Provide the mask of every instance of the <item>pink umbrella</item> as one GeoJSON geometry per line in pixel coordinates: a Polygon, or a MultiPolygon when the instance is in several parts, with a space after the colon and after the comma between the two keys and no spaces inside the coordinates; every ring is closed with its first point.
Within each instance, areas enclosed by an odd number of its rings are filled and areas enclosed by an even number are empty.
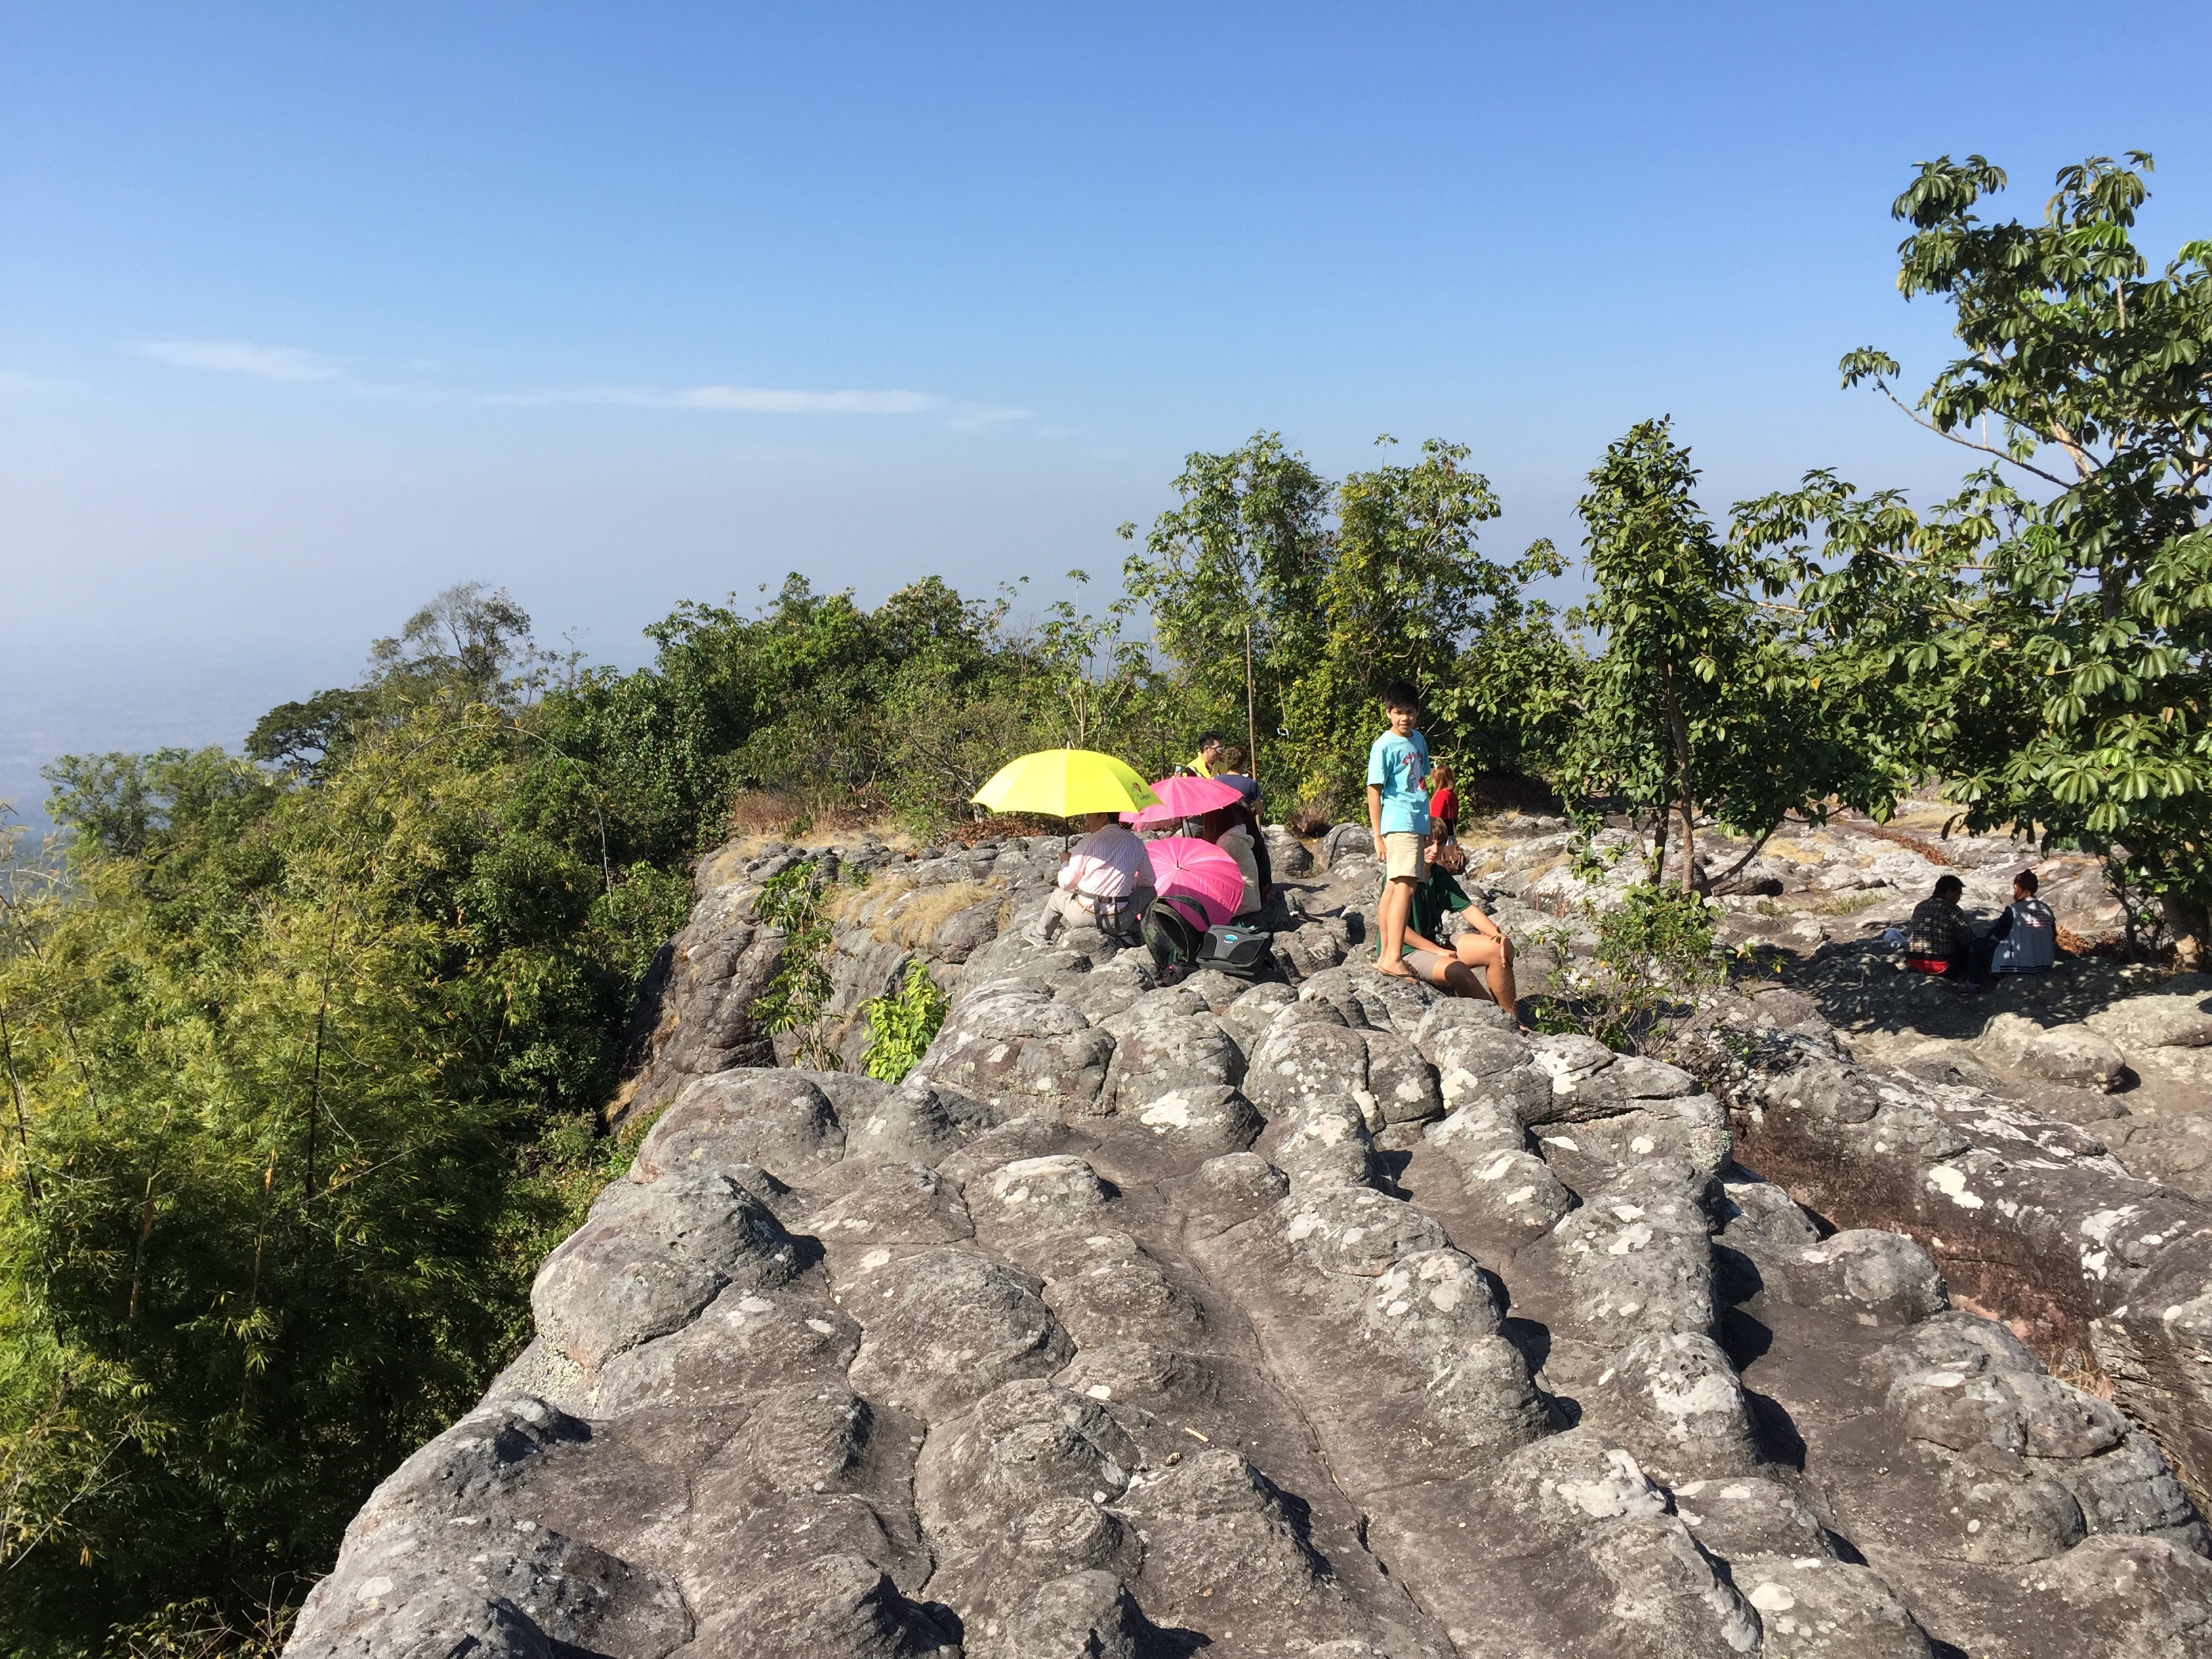
{"type": "Polygon", "coordinates": [[[1231,919],[1242,907],[1244,895],[1244,877],[1237,860],[1213,844],[1194,837],[1169,836],[1146,842],[1158,894],[1192,897],[1205,909],[1210,924],[1218,925],[1231,919]]]}
{"type": "Polygon", "coordinates": [[[1133,812],[1121,813],[1121,821],[1141,827],[1198,817],[1207,811],[1240,801],[1243,796],[1236,787],[1218,780],[1174,775],[1151,785],[1161,804],[1133,812]]]}

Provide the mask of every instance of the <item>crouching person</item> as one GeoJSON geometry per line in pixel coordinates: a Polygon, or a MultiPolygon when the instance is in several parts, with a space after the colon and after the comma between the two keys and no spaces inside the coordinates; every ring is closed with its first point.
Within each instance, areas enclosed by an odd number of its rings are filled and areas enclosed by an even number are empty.
{"type": "Polygon", "coordinates": [[[1943,975],[1953,989],[1969,994],[1983,990],[1993,949],[1992,942],[1979,936],[1959,903],[1964,884],[1958,876],[1947,874],[1937,880],[1930,896],[1916,906],[1908,923],[1905,965],[1913,971],[1943,975]]]}
{"type": "Polygon", "coordinates": [[[1088,832],[1067,850],[1058,875],[1055,890],[1029,934],[1036,943],[1047,944],[1062,927],[1096,927],[1119,944],[1139,943],[1143,911],[1154,896],[1155,881],[1148,854],[1141,838],[1112,813],[1087,814],[1082,820],[1088,832]]]}

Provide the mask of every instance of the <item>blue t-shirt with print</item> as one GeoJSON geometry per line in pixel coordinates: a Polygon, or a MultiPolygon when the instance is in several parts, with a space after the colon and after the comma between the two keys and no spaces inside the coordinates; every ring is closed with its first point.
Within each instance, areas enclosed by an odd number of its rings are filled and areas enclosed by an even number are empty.
{"type": "Polygon", "coordinates": [[[1429,829],[1428,800],[1421,787],[1429,769],[1429,756],[1424,736],[1417,730],[1405,738],[1387,731],[1371,745],[1367,782],[1380,788],[1380,824],[1382,834],[1403,833],[1426,834],[1429,829]]]}

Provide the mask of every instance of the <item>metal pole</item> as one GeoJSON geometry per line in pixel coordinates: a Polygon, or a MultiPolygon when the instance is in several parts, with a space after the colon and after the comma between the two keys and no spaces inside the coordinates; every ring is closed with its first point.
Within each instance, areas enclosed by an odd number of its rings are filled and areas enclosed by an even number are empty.
{"type": "Polygon", "coordinates": [[[1248,707],[1248,763],[1251,769],[1250,775],[1256,784],[1260,776],[1256,732],[1256,719],[1251,640],[1251,623],[1249,613],[1244,623],[1244,661],[1248,707]]]}

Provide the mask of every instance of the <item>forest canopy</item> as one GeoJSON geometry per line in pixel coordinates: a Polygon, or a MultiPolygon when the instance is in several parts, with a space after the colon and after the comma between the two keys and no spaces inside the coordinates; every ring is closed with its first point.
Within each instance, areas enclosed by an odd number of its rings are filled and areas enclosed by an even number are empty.
{"type": "Polygon", "coordinates": [[[1158,776],[1208,726],[1251,744],[1273,817],[1353,811],[1384,683],[1417,684],[1430,747],[1470,774],[1541,787],[1581,820],[1626,813],[1652,837],[1652,877],[1715,886],[1731,874],[1686,855],[1708,825],[1753,839],[1844,806],[1875,814],[1932,779],[1970,830],[1999,825],[2105,855],[2151,938],[2193,957],[2212,893],[2212,240],[2189,241],[2156,270],[2133,240],[2148,156],[2065,168],[2039,220],[1982,218],[2005,175],[1978,155],[1925,163],[1899,199],[1901,293],[1950,307],[1960,353],[1915,398],[1884,351],[1853,349],[1840,371],[1966,453],[1960,489],[1930,507],[1819,471],[1716,516],[1700,504],[1688,436],[1655,416],[1595,457],[1581,504],[1583,601],[1562,611],[1541,597],[1570,562],[1549,543],[1501,553],[1483,540],[1501,505],[1468,448],[1437,438],[1330,480],[1273,433],[1186,461],[1172,507],[1131,540],[1116,596],[1023,617],[1019,592],[969,597],[932,576],[867,607],[793,575],[758,611],[688,602],[652,629],[653,665],[627,674],[539,650],[514,598],[464,584],[373,645],[360,681],[270,710],[240,751],[63,757],[48,771],[63,847],[10,846],[0,899],[0,1640],[25,1655],[100,1651],[119,1629],[274,1628],[332,1559],[343,1526],[376,1480],[470,1403],[527,1337],[532,1271],[625,1156],[599,1117],[623,1074],[629,1009],[656,951],[688,912],[690,860],[729,833],[738,804],[770,827],[893,819],[928,837],[967,817],[966,799],[1011,754],[1061,743],[1113,750],[1158,776]]]}

